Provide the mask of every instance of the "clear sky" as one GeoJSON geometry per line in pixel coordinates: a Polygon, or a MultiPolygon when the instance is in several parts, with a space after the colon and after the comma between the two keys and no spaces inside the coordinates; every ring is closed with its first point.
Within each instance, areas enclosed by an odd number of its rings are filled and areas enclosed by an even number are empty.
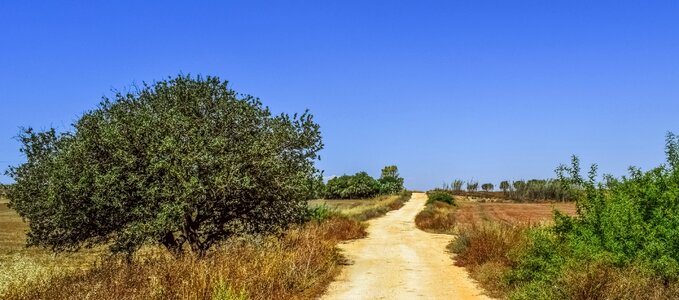
{"type": "Polygon", "coordinates": [[[662,163],[665,131],[679,132],[679,1],[461,1],[193,1],[91,1],[30,4],[25,1],[0,1],[0,166],[22,162],[18,144],[13,138],[22,126],[67,128],[86,110],[94,108],[102,96],[111,94],[111,89],[124,89],[133,84],[183,73],[213,75],[229,80],[235,90],[260,97],[275,112],[301,112],[308,107],[321,125],[325,145],[319,165],[328,176],[365,170],[376,177],[382,165],[397,164],[409,188],[428,189],[457,178],[496,182],[505,179],[551,178],[555,167],[577,153],[585,163],[598,162],[602,171],[621,176],[630,164],[648,168],[662,163]]]}

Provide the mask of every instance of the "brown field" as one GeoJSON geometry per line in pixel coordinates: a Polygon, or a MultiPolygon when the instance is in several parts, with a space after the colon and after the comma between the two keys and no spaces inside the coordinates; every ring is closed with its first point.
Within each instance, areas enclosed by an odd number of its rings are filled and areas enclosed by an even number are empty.
{"type": "Polygon", "coordinates": [[[494,221],[506,224],[533,224],[549,222],[552,220],[554,210],[558,210],[563,213],[570,215],[575,215],[576,211],[575,202],[533,203],[522,203],[480,202],[458,201],[458,207],[456,213],[456,220],[458,224],[471,224],[488,221],[494,221]]]}

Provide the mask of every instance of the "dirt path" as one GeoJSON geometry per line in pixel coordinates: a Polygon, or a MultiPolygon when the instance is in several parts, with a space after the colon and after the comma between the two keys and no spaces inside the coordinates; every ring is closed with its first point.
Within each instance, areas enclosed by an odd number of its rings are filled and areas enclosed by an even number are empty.
{"type": "Polygon", "coordinates": [[[322,299],[352,300],[357,299],[488,299],[471,280],[464,269],[454,266],[449,253],[444,249],[451,239],[449,235],[430,234],[417,229],[414,223],[415,216],[424,207],[427,197],[422,193],[414,193],[411,199],[400,210],[392,211],[384,217],[369,221],[367,238],[341,245],[343,252],[353,264],[344,268],[338,280],[331,284],[327,293],[322,299]]]}

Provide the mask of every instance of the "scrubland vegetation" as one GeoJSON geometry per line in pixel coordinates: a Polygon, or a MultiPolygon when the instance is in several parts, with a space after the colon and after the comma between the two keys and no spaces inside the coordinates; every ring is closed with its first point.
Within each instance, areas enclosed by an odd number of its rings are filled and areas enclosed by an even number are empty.
{"type": "Polygon", "coordinates": [[[597,167],[593,164],[586,179],[580,175],[579,161],[575,157],[570,166],[560,166],[557,170],[561,181],[569,184],[576,196],[577,215],[569,216],[556,212],[552,225],[514,226],[494,223],[460,228],[457,237],[449,246],[456,255],[457,264],[467,267],[473,275],[492,295],[517,299],[674,299],[679,293],[679,215],[679,141],[676,136],[669,133],[666,146],[667,164],[645,172],[632,167],[629,175],[618,179],[605,174],[603,182],[597,182],[597,167]]]}
{"type": "Polygon", "coordinates": [[[4,299],[81,299],[85,298],[126,299],[307,299],[319,295],[345,262],[334,246],[340,241],[365,237],[365,226],[360,221],[379,216],[391,210],[400,208],[411,195],[405,192],[399,195],[381,196],[371,199],[341,200],[315,200],[310,203],[307,223],[296,226],[278,235],[242,237],[223,242],[203,258],[188,256],[176,258],[168,254],[160,248],[145,247],[129,262],[125,257],[105,255],[104,249],[52,256],[49,252],[35,248],[23,249],[23,238],[22,230],[26,228],[18,216],[7,210],[0,217],[0,222],[11,220],[16,227],[11,233],[16,235],[13,246],[0,253],[0,260],[4,271],[8,270],[0,284],[0,296],[4,299]]]}
{"type": "Polygon", "coordinates": [[[452,195],[448,193],[439,191],[427,192],[428,199],[426,203],[426,207],[415,216],[415,223],[417,227],[425,231],[437,233],[451,233],[454,229],[456,221],[455,216],[455,209],[456,203],[452,195]]]}
{"type": "Polygon", "coordinates": [[[428,204],[427,205],[424,210],[417,214],[415,221],[416,226],[424,231],[438,233],[452,233],[455,227],[456,222],[454,206],[445,202],[437,202],[439,201],[428,204]]]}

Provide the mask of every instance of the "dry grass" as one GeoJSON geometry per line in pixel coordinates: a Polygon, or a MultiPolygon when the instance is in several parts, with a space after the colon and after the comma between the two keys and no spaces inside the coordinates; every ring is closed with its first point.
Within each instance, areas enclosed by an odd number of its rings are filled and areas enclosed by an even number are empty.
{"type": "Polygon", "coordinates": [[[524,286],[517,290],[518,286],[509,284],[505,276],[518,263],[516,254],[520,252],[529,242],[527,234],[533,227],[525,225],[516,225],[512,226],[496,223],[486,223],[481,225],[466,226],[461,228],[457,238],[447,246],[451,252],[456,253],[455,264],[466,268],[470,274],[492,297],[518,299],[535,299],[536,294],[535,290],[525,295],[526,290],[537,289],[538,298],[557,299],[647,299],[651,300],[668,299],[676,299],[679,294],[679,282],[667,282],[645,270],[635,266],[621,267],[600,261],[577,261],[564,267],[563,271],[559,273],[557,279],[546,286],[529,287],[524,286]]]}
{"type": "Polygon", "coordinates": [[[440,202],[436,202],[428,205],[415,217],[415,223],[418,228],[427,232],[452,234],[456,223],[455,213],[455,206],[440,202]]]}
{"type": "Polygon", "coordinates": [[[664,283],[661,279],[648,274],[644,270],[633,267],[618,268],[608,264],[600,263],[587,263],[579,265],[577,268],[571,268],[564,273],[562,280],[559,284],[562,288],[564,295],[569,299],[646,299],[650,300],[669,299],[676,299],[679,294],[679,283],[675,282],[671,283],[664,283]]]}
{"type": "Polygon", "coordinates": [[[331,199],[315,200],[309,202],[310,206],[326,205],[329,207],[336,209],[342,214],[350,218],[360,221],[364,221],[385,215],[388,211],[400,209],[410,197],[411,193],[403,193],[399,195],[384,195],[369,199],[335,200],[331,199]]]}
{"type": "Polygon", "coordinates": [[[542,203],[492,203],[488,202],[484,203],[459,201],[456,216],[457,222],[461,224],[470,225],[486,222],[495,222],[510,225],[547,223],[552,221],[554,210],[558,210],[563,213],[569,215],[575,215],[576,211],[575,202],[564,202],[552,203],[548,202],[542,203]]]}
{"type": "Polygon", "coordinates": [[[29,228],[14,211],[8,208],[6,199],[0,199],[0,271],[0,298],[10,286],[19,287],[43,281],[56,275],[86,269],[99,259],[104,252],[104,248],[84,251],[77,253],[67,253],[56,255],[45,249],[37,248],[26,248],[25,233],[29,228]]]}
{"type": "Polygon", "coordinates": [[[145,247],[132,263],[108,256],[104,248],[70,254],[55,255],[47,250],[38,248],[25,248],[25,232],[28,226],[4,203],[0,204],[0,271],[0,298],[5,299],[308,299],[319,295],[337,273],[344,260],[334,247],[340,241],[366,237],[365,224],[360,221],[385,214],[387,211],[400,208],[410,195],[385,196],[367,200],[326,200],[327,205],[337,208],[340,213],[320,223],[313,222],[287,231],[280,237],[252,237],[229,241],[210,253],[207,258],[200,260],[188,257],[177,260],[156,247],[145,247]]]}
{"type": "Polygon", "coordinates": [[[337,273],[342,260],[335,246],[341,240],[365,237],[365,227],[357,221],[340,217],[334,217],[320,224],[311,224],[289,230],[281,237],[255,237],[230,241],[211,253],[204,259],[189,257],[177,259],[163,255],[140,258],[131,264],[122,260],[109,260],[88,270],[56,275],[47,280],[26,286],[10,286],[3,299],[220,299],[237,299],[239,295],[252,299],[308,299],[319,295],[337,273]]]}
{"type": "Polygon", "coordinates": [[[512,263],[509,256],[512,251],[520,246],[524,239],[525,232],[529,227],[521,226],[511,226],[488,223],[462,227],[459,231],[458,237],[449,244],[448,249],[452,252],[457,254],[455,257],[455,264],[466,268],[469,272],[471,277],[478,281],[491,296],[496,297],[506,296],[509,287],[505,285],[503,278],[504,273],[509,269],[512,263]]]}

